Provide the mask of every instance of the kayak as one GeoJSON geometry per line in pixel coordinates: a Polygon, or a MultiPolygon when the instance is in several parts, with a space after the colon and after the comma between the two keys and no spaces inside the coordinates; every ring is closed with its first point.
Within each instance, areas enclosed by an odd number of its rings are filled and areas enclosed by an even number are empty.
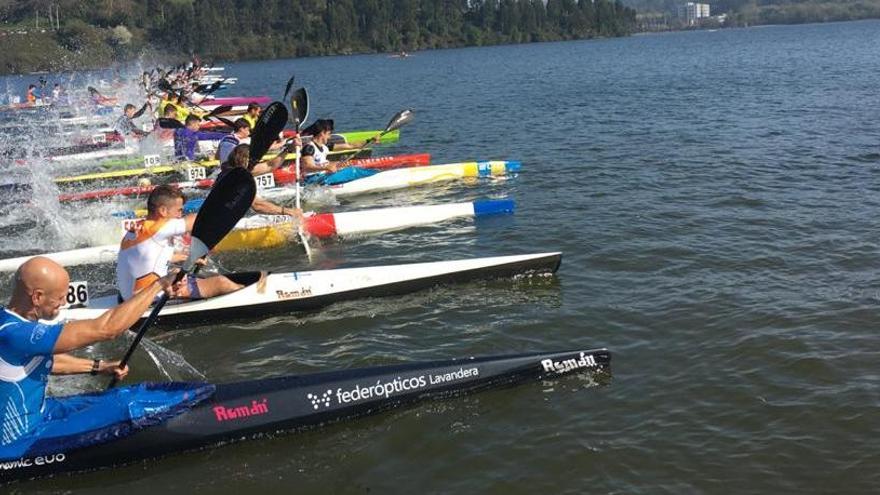
{"type": "MultiPolygon", "coordinates": [[[[363,168],[384,170],[398,167],[426,165],[430,163],[430,154],[417,154],[394,155],[381,157],[351,160],[351,166],[363,168]]],[[[120,196],[138,196],[148,194],[157,186],[151,185],[149,186],[132,186],[111,188],[75,193],[59,194],[59,202],[90,200],[120,196]]],[[[277,185],[294,183],[296,179],[295,171],[288,168],[279,168],[273,172],[274,180],[277,185]]],[[[205,179],[203,180],[172,183],[173,186],[183,189],[205,189],[213,186],[214,179],[205,179]]]]}
{"type": "MultiPolygon", "coordinates": [[[[500,176],[519,172],[522,164],[518,161],[481,161],[406,168],[381,172],[374,175],[338,185],[328,186],[334,195],[338,197],[386,191],[465,178],[500,176]]],[[[260,194],[267,198],[274,197],[269,193],[264,191],[260,194]]]]}
{"type": "MultiPolygon", "coordinates": [[[[109,160],[96,164],[102,169],[107,171],[124,168],[128,168],[142,166],[144,162],[144,157],[109,160]]],[[[334,143],[363,141],[362,136],[366,136],[371,137],[381,131],[354,131],[335,134],[331,135],[330,141],[334,143]]],[[[211,125],[207,122],[201,125],[199,129],[213,131],[224,132],[224,127],[228,133],[232,131],[221,122],[215,122],[216,125],[211,125]]],[[[385,144],[399,141],[400,134],[398,129],[382,137],[380,143],[385,144]]],[[[200,143],[213,143],[213,147],[216,148],[216,141],[200,141],[200,143]]],[[[304,136],[304,143],[310,142],[310,136],[304,136]]],[[[362,158],[369,155],[368,152],[358,156],[362,158]]],[[[294,154],[290,160],[295,158],[294,154]]]]}
{"type": "MultiPolygon", "coordinates": [[[[510,200],[484,200],[465,203],[388,208],[338,213],[316,214],[306,218],[303,228],[312,236],[319,237],[364,235],[372,233],[396,230],[414,226],[431,225],[458,218],[479,217],[497,214],[513,213],[516,204],[510,200]]],[[[255,215],[241,220],[236,226],[214,249],[219,252],[246,249],[260,249],[276,247],[288,243],[297,233],[291,217],[282,215],[255,215]]],[[[73,266],[85,264],[111,263],[116,261],[119,247],[118,243],[43,254],[64,266],[73,266]]],[[[11,272],[17,270],[20,265],[36,255],[30,255],[0,260],[0,272],[11,272]]]]}
{"type": "Polygon", "coordinates": [[[340,370],[214,385],[214,394],[166,422],[136,430],[128,436],[113,439],[101,444],[55,452],[29,453],[21,458],[0,460],[0,482],[4,483],[53,475],[117,466],[170,454],[223,445],[228,443],[283,431],[295,431],[365,416],[430,399],[437,399],[530,381],[557,379],[563,375],[611,373],[611,353],[606,348],[547,352],[538,352],[409,363],[340,370]]]}
{"type": "MultiPolygon", "coordinates": [[[[475,218],[501,214],[512,214],[516,208],[513,200],[483,200],[463,203],[386,208],[339,213],[324,213],[307,216],[303,223],[303,231],[313,237],[324,239],[339,236],[365,235],[392,231],[417,226],[433,225],[459,218],[475,218]]],[[[248,224],[241,223],[214,248],[218,251],[273,248],[286,244],[296,237],[297,232],[296,225],[289,216],[273,215],[259,215],[247,218],[248,224]]]]}
{"type": "MultiPolygon", "coordinates": [[[[161,164],[154,166],[143,166],[139,168],[95,173],[73,176],[62,177],[54,179],[54,183],[68,183],[112,179],[119,179],[184,172],[186,166],[210,168],[219,166],[219,161],[214,159],[208,159],[195,162],[188,165],[184,163],[174,164],[161,164]]],[[[331,151],[327,157],[332,161],[338,161],[343,160],[352,154],[355,150],[331,151]]],[[[359,156],[367,157],[371,156],[371,149],[367,148],[360,152],[359,156]]],[[[285,155],[285,161],[294,160],[296,156],[295,152],[285,155]]],[[[278,154],[268,154],[263,156],[263,160],[270,160],[278,154]]]]}
{"type": "MultiPolygon", "coordinates": [[[[214,323],[252,317],[264,317],[271,314],[312,311],[346,300],[404,294],[444,284],[464,282],[477,279],[505,277],[517,275],[555,273],[561,262],[561,252],[544,253],[407,264],[283,273],[248,272],[225,274],[230,279],[246,287],[235,292],[207,299],[184,302],[170,302],[160,310],[157,327],[166,329],[185,325],[214,323]]],[[[117,294],[90,299],[85,307],[62,309],[55,322],[98,318],[106,311],[118,305],[117,294]]],[[[144,321],[151,312],[147,310],[139,321],[144,321]]]]}

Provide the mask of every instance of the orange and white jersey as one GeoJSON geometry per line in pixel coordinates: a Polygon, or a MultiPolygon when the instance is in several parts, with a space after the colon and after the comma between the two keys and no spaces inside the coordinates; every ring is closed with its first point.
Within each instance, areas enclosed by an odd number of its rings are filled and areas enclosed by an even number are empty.
{"type": "Polygon", "coordinates": [[[176,219],[145,220],[136,231],[127,232],[121,242],[117,263],[117,288],[123,299],[127,300],[135,293],[141,290],[168,273],[169,266],[175,251],[173,238],[186,234],[186,219],[176,219]]]}

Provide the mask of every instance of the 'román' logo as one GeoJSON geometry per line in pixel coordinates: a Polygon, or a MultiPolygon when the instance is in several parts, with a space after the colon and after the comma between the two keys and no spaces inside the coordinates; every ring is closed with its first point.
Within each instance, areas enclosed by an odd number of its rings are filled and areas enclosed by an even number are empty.
{"type": "Polygon", "coordinates": [[[559,374],[563,374],[581,368],[590,368],[597,367],[598,365],[593,355],[581,352],[579,358],[573,358],[561,361],[554,361],[550,359],[545,359],[540,362],[543,367],[545,372],[554,372],[559,374]]]}
{"type": "Polygon", "coordinates": [[[237,420],[253,416],[263,415],[269,413],[268,404],[268,399],[264,398],[261,401],[253,400],[250,405],[227,407],[222,405],[216,406],[213,409],[217,421],[221,422],[233,420],[237,420]]]}

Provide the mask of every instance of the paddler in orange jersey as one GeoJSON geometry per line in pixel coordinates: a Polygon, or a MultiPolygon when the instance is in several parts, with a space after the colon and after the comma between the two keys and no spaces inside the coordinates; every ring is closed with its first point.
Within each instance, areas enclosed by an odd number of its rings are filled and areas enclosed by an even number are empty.
{"type": "Polygon", "coordinates": [[[28,86],[26,94],[26,103],[31,106],[36,105],[37,101],[37,97],[35,94],[36,86],[32,84],[28,86]]]}
{"type": "MultiPolygon", "coordinates": [[[[233,149],[226,161],[221,164],[221,172],[217,179],[219,181],[223,174],[234,168],[243,168],[249,171],[253,175],[263,175],[259,171],[259,166],[270,166],[278,160],[283,161],[283,153],[274,159],[267,165],[266,162],[261,162],[253,166],[249,164],[250,145],[246,144],[240,144],[233,149]]],[[[303,216],[301,209],[280,206],[258,196],[256,196],[251,206],[253,210],[259,213],[268,214],[289,215],[301,221],[303,216]]],[[[295,145],[300,143],[296,141],[290,144],[295,145]]]]}
{"type": "MultiPolygon", "coordinates": [[[[184,195],[177,189],[168,185],[160,185],[153,190],[148,198],[146,219],[135,229],[126,233],[121,241],[117,264],[117,288],[122,300],[127,300],[157,280],[169,273],[169,264],[185,261],[187,257],[186,253],[176,251],[173,242],[174,238],[191,232],[196,214],[183,215],[184,195]]],[[[197,299],[208,298],[232,292],[244,287],[221,275],[216,275],[205,278],[196,278],[188,275],[180,285],[174,297],[188,299],[197,299]]]]}

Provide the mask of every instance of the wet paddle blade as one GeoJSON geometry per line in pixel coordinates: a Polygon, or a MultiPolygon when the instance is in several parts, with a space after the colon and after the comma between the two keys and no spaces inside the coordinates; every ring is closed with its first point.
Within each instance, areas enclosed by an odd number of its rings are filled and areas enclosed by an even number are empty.
{"type": "Polygon", "coordinates": [[[282,100],[286,100],[286,99],[295,80],[295,75],[292,75],[288,81],[286,85],[285,91],[282,100]]]}
{"type": "Polygon", "coordinates": [[[279,136],[287,122],[288,116],[288,112],[283,103],[279,102],[272,102],[261,114],[252,132],[251,137],[250,152],[249,159],[252,164],[260,161],[271,145],[279,136]]]}
{"type": "Polygon", "coordinates": [[[211,111],[208,115],[207,115],[202,119],[208,119],[206,118],[211,117],[224,113],[228,112],[234,108],[230,105],[222,105],[218,107],[217,107],[211,111]]]}
{"type": "Polygon", "coordinates": [[[392,117],[382,134],[385,134],[399,128],[413,120],[414,114],[412,110],[408,109],[399,112],[392,117]]]}
{"type": "Polygon", "coordinates": [[[177,120],[172,118],[166,118],[162,117],[164,118],[159,118],[157,123],[160,128],[169,129],[174,129],[183,128],[184,124],[177,120]]]}
{"type": "Polygon", "coordinates": [[[308,95],[305,88],[301,87],[295,91],[290,101],[291,115],[290,114],[291,121],[298,131],[300,127],[304,124],[308,117],[309,106],[308,95]]]}
{"type": "Polygon", "coordinates": [[[256,185],[254,179],[248,171],[242,168],[235,168],[223,174],[214,185],[199,211],[192,230],[192,244],[185,268],[188,272],[195,261],[205,255],[229,233],[252,205],[256,192],[256,185]]]}

